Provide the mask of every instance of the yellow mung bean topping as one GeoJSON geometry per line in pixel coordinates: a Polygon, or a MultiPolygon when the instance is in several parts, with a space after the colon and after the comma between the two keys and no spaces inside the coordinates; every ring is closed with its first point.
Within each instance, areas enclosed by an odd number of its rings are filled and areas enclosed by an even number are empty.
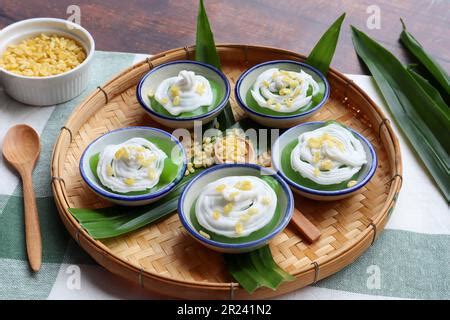
{"type": "Polygon", "coordinates": [[[0,57],[0,66],[8,71],[21,75],[35,77],[42,77],[56,75],[72,70],[80,64],[86,59],[86,54],[82,46],[74,40],[63,36],[55,35],[49,35],[41,34],[41,35],[24,40],[18,44],[14,45],[9,45],[4,53],[0,57]]]}

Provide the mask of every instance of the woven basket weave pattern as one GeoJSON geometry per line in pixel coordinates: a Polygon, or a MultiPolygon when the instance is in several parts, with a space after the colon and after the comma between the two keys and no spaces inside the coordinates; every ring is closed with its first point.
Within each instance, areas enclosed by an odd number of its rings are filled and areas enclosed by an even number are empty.
{"type": "MultiPolygon", "coordinates": [[[[252,296],[257,298],[273,296],[301,287],[335,272],[351,262],[370,245],[377,229],[381,231],[401,184],[394,177],[402,172],[397,142],[388,123],[384,121],[381,113],[365,95],[343,76],[334,71],[328,77],[332,88],[330,100],[310,121],[335,119],[359,131],[373,144],[380,162],[375,175],[359,194],[347,199],[333,202],[320,202],[297,197],[296,205],[322,232],[321,238],[313,244],[304,243],[294,228],[288,227],[271,241],[270,245],[275,261],[284,269],[298,278],[292,283],[283,285],[278,292],[262,289],[252,296]]],[[[89,98],[73,114],[81,114],[78,120],[73,115],[66,126],[70,130],[72,138],[71,143],[67,133],[62,133],[56,146],[52,168],[53,174],[65,181],[54,184],[55,195],[64,222],[75,229],[80,228],[64,207],[101,207],[109,204],[91,192],[81,179],[78,168],[79,160],[83,151],[91,141],[100,135],[113,129],[136,125],[161,127],[147,116],[137,101],[135,95],[137,82],[144,73],[157,64],[186,57],[188,49],[179,49],[139,64],[109,83],[89,98]]],[[[135,279],[143,284],[146,277],[171,283],[175,287],[192,286],[202,288],[183,292],[175,292],[170,289],[155,290],[165,294],[189,298],[202,298],[205,292],[216,292],[210,296],[224,298],[232,281],[225,268],[221,255],[207,249],[192,239],[183,228],[176,214],[163,220],[123,236],[103,241],[88,240],[87,247],[96,246],[114,256],[132,270],[141,270],[135,279]]],[[[278,50],[263,50],[257,47],[224,46],[218,50],[222,57],[223,69],[233,87],[240,74],[253,64],[272,59],[291,59],[302,60],[301,56],[278,50]]],[[[245,116],[232,95],[230,101],[236,117],[241,118],[245,116]]],[[[233,283],[232,288],[234,297],[248,297],[244,291],[233,283]]],[[[109,267],[111,271],[125,276],[122,271],[109,267]]],[[[82,229],[77,236],[89,237],[82,229]]],[[[95,257],[92,249],[84,248],[95,257]]]]}

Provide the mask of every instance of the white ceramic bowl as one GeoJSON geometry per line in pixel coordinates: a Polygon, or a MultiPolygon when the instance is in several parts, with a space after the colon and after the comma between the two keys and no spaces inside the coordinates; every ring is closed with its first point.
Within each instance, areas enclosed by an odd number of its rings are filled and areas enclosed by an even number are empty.
{"type": "Polygon", "coordinates": [[[142,78],[138,83],[136,95],[139,102],[146,112],[157,122],[167,127],[174,128],[192,128],[195,122],[201,123],[202,125],[211,121],[220,113],[227,104],[230,94],[230,86],[229,82],[223,73],[219,70],[211,65],[200,62],[185,60],[180,60],[159,65],[151,70],[146,74],[142,78]],[[155,92],[160,83],[167,78],[177,76],[181,70],[185,70],[192,71],[209,79],[215,81],[220,87],[220,101],[214,109],[204,114],[191,117],[180,117],[163,115],[155,111],[151,107],[147,92],[151,91],[155,92]]]}
{"type": "Polygon", "coordinates": [[[202,244],[211,249],[216,251],[228,253],[240,253],[252,251],[265,245],[286,227],[292,217],[294,205],[293,195],[285,181],[273,171],[254,164],[220,164],[212,167],[202,172],[197,176],[193,178],[185,188],[180,198],[178,206],[178,212],[180,220],[191,236],[202,244]],[[281,209],[281,218],[277,225],[270,233],[258,240],[236,244],[224,243],[205,238],[193,227],[190,217],[191,209],[200,192],[204,186],[220,178],[233,175],[249,175],[259,177],[263,174],[270,175],[277,180],[283,192],[279,192],[278,202],[281,209]]]}
{"type": "Polygon", "coordinates": [[[264,126],[275,128],[289,128],[303,122],[317,112],[327,101],[330,93],[329,84],[325,76],[317,69],[307,64],[301,62],[290,60],[275,60],[262,63],[254,66],[246,71],[239,77],[235,87],[235,95],[238,103],[252,120],[264,126]],[[311,109],[304,112],[292,115],[283,115],[281,112],[280,115],[270,115],[259,112],[248,106],[247,101],[247,94],[259,75],[265,71],[272,68],[278,68],[283,70],[299,72],[301,70],[303,70],[312,76],[317,81],[323,82],[325,86],[324,95],[321,101],[311,109]]]}
{"type": "Polygon", "coordinates": [[[41,106],[58,104],[69,100],[79,95],[87,87],[90,66],[95,49],[94,40],[87,30],[74,23],[65,20],[52,18],[35,18],[13,23],[0,31],[0,54],[2,54],[10,44],[16,44],[25,39],[42,34],[55,34],[65,36],[75,40],[84,47],[87,56],[85,60],[75,68],[67,72],[58,75],[43,77],[30,77],[16,74],[0,68],[0,82],[4,87],[6,93],[16,100],[29,105],[41,106]]]}
{"type": "Polygon", "coordinates": [[[323,201],[330,201],[342,199],[353,195],[361,191],[362,187],[367,184],[374,174],[377,167],[377,157],[374,149],[370,142],[364,137],[353,129],[349,128],[361,142],[367,155],[367,164],[362,168],[357,180],[357,183],[352,187],[334,191],[326,191],[313,189],[303,186],[292,180],[283,172],[281,164],[281,156],[286,145],[298,138],[299,135],[307,131],[314,130],[322,126],[325,122],[307,122],[292,128],[286,131],[277,139],[272,147],[272,164],[276,170],[289,185],[294,192],[311,199],[323,201]]]}
{"type": "Polygon", "coordinates": [[[186,170],[186,155],[184,149],[178,139],[166,132],[160,129],[147,127],[128,127],[111,131],[99,137],[88,145],[82,155],[79,166],[81,175],[86,184],[97,194],[101,197],[115,203],[126,206],[135,206],[148,204],[156,201],[170,192],[182,178],[186,170]],[[94,155],[102,151],[108,145],[122,143],[134,137],[149,138],[153,137],[173,140],[174,148],[172,154],[168,156],[176,163],[181,163],[177,177],[169,184],[163,188],[155,192],[141,195],[123,195],[112,192],[106,189],[95,176],[90,167],[90,158],[94,155]]]}

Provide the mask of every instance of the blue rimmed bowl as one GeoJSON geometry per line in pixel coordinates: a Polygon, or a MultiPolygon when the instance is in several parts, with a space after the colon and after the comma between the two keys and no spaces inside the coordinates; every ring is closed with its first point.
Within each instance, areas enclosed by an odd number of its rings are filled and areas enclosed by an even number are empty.
{"type": "Polygon", "coordinates": [[[314,130],[319,128],[325,124],[325,122],[308,122],[296,126],[286,131],[277,139],[272,147],[272,164],[275,169],[290,186],[293,191],[301,195],[311,199],[323,201],[330,201],[342,199],[353,195],[361,191],[361,188],[367,184],[373,176],[377,167],[377,157],[374,149],[370,142],[362,135],[356,131],[348,127],[347,127],[362,144],[367,157],[367,164],[362,167],[356,180],[357,182],[354,186],[337,190],[329,190],[331,191],[313,189],[300,184],[288,177],[282,166],[281,159],[283,152],[288,145],[297,139],[299,135],[305,132],[314,130]]]}
{"type": "Polygon", "coordinates": [[[285,181],[272,170],[253,164],[221,164],[210,168],[202,172],[192,179],[183,191],[178,204],[178,211],[179,217],[183,225],[193,238],[212,250],[228,253],[238,253],[249,252],[265,245],[286,227],[292,216],[294,208],[294,201],[292,193],[285,181]],[[262,238],[252,241],[236,243],[225,243],[209,239],[200,234],[191,221],[191,210],[202,189],[208,184],[220,178],[231,176],[253,176],[260,177],[263,175],[269,175],[277,181],[281,188],[278,194],[278,201],[280,208],[280,218],[275,227],[267,234],[262,238]]]}
{"type": "Polygon", "coordinates": [[[235,87],[235,94],[237,101],[240,106],[252,120],[265,126],[276,128],[288,128],[303,122],[317,112],[325,104],[329,97],[330,93],[330,86],[325,76],[317,69],[307,64],[301,62],[290,60],[273,60],[256,65],[247,70],[239,77],[235,87]],[[291,113],[287,114],[272,112],[269,114],[257,109],[263,109],[255,106],[256,101],[251,101],[251,96],[249,92],[259,75],[265,71],[272,68],[277,68],[282,70],[298,72],[302,70],[312,76],[314,80],[318,83],[321,89],[322,98],[304,111],[300,111],[296,113],[291,113]]]}
{"type": "Polygon", "coordinates": [[[140,104],[149,115],[153,119],[164,126],[172,128],[192,128],[195,122],[203,124],[210,122],[221,112],[228,102],[231,90],[229,82],[225,75],[218,69],[210,65],[205,63],[187,60],[179,60],[159,65],[155,67],[142,77],[138,84],[136,92],[137,98],[140,104]],[[201,75],[214,83],[213,87],[218,87],[214,91],[214,105],[212,109],[199,115],[193,116],[184,116],[182,115],[176,116],[161,113],[152,108],[151,102],[148,96],[149,91],[155,92],[162,81],[168,78],[177,76],[181,70],[192,71],[199,75],[201,75]]]}
{"type": "Polygon", "coordinates": [[[182,178],[186,170],[186,155],[184,149],[178,139],[167,132],[160,129],[148,127],[129,127],[111,131],[99,137],[89,144],[83,153],[81,157],[79,166],[81,175],[83,179],[90,189],[103,198],[117,204],[127,206],[135,206],[148,204],[156,201],[171,191],[182,178]],[[127,195],[115,193],[104,187],[92,171],[90,164],[90,159],[96,154],[104,150],[106,146],[114,144],[119,144],[136,137],[145,138],[151,138],[166,139],[173,143],[172,153],[167,155],[177,165],[179,169],[175,179],[171,182],[157,191],[138,195],[127,195]]]}

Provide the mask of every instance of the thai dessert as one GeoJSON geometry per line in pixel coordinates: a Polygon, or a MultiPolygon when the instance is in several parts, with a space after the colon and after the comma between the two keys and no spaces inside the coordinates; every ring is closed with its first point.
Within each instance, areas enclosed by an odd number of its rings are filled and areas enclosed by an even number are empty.
{"type": "Polygon", "coordinates": [[[168,156],[154,144],[148,140],[143,138],[134,138],[117,145],[108,145],[100,154],[96,172],[99,179],[103,185],[116,192],[125,193],[135,191],[142,191],[154,187],[158,182],[164,166],[164,161],[168,156]]]}
{"type": "Polygon", "coordinates": [[[213,81],[209,81],[206,77],[187,70],[181,70],[177,76],[171,77],[164,80],[158,85],[155,91],[151,90],[148,93],[151,107],[156,111],[172,116],[191,116],[201,114],[207,112],[216,105],[218,87],[213,81]]]}
{"type": "Polygon", "coordinates": [[[261,73],[257,78],[250,91],[252,97],[259,107],[263,110],[281,114],[303,112],[313,107],[316,101],[319,102],[323,96],[323,89],[315,79],[309,74],[301,69],[299,72],[283,70],[276,68],[271,68],[261,73]]]}
{"type": "Polygon", "coordinates": [[[151,193],[165,187],[172,182],[179,176],[183,166],[183,162],[178,163],[178,158],[182,155],[177,153],[171,158],[174,146],[174,142],[169,139],[155,138],[148,138],[134,137],[122,143],[108,145],[100,152],[92,156],[89,161],[91,170],[102,186],[107,190],[118,194],[135,195],[151,193]]]}
{"type": "Polygon", "coordinates": [[[289,178],[302,185],[316,189],[322,190],[343,189],[353,187],[357,182],[357,178],[363,167],[367,162],[367,156],[364,147],[358,138],[346,127],[337,123],[332,122],[314,130],[305,132],[299,135],[297,139],[286,146],[282,156],[282,162],[283,170],[289,178]]]}
{"type": "Polygon", "coordinates": [[[242,243],[250,241],[257,241],[273,231],[282,217],[278,199],[281,187],[278,181],[270,175],[253,176],[247,175],[237,175],[233,176],[225,176],[207,184],[200,190],[191,208],[190,219],[194,227],[203,237],[224,243],[242,243]]]}

